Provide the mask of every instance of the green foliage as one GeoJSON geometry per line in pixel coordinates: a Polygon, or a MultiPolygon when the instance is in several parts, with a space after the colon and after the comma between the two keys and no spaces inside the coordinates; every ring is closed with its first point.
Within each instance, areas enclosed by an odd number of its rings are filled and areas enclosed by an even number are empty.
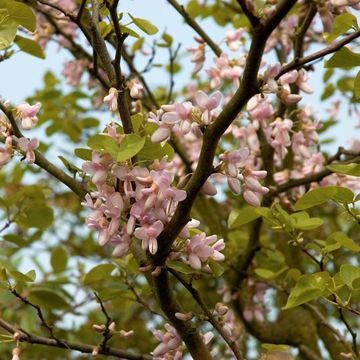
{"type": "Polygon", "coordinates": [[[30,39],[20,36],[16,36],[15,41],[15,42],[19,47],[22,51],[39,58],[44,59],[45,59],[45,55],[42,49],[38,43],[30,39]]]}
{"type": "Polygon", "coordinates": [[[18,26],[20,25],[32,32],[36,30],[36,19],[34,14],[30,7],[20,2],[15,1],[11,0],[0,0],[0,50],[5,49],[11,45],[15,38],[18,26]]]}
{"type": "Polygon", "coordinates": [[[291,292],[284,308],[282,309],[289,309],[300,305],[318,298],[322,296],[328,295],[328,289],[331,285],[332,281],[330,274],[327,272],[321,272],[307,275],[303,275],[298,279],[294,288],[291,292]]]}
{"type": "Polygon", "coordinates": [[[360,66],[360,54],[355,53],[350,50],[349,48],[344,46],[338,51],[333,54],[329,60],[325,62],[325,68],[351,68],[355,67],[360,66]]]}
{"type": "Polygon", "coordinates": [[[357,30],[358,29],[358,25],[357,20],[355,16],[349,13],[344,13],[335,17],[332,27],[332,33],[325,37],[327,42],[331,42],[337,38],[338,37],[344,34],[349,30],[353,28],[357,30]]]}
{"type": "Polygon", "coordinates": [[[153,35],[157,33],[158,32],[158,28],[153,24],[149,21],[145,19],[134,17],[130,14],[129,15],[135,25],[144,32],[149,35],[153,35]]]}

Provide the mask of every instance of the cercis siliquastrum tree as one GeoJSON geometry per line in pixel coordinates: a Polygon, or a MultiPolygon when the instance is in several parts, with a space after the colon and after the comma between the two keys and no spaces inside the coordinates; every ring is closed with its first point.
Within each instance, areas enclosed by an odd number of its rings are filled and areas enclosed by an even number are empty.
{"type": "MultiPolygon", "coordinates": [[[[61,359],[71,351],[129,359],[179,359],[188,354],[196,359],[290,358],[291,347],[299,359],[359,359],[357,336],[360,271],[358,267],[359,235],[360,142],[356,138],[333,153],[323,151],[322,133],[347,114],[348,120],[358,117],[359,78],[352,70],[360,65],[359,54],[352,50],[360,33],[357,21],[358,0],[190,1],[183,5],[174,0],[163,1],[195,34],[194,39],[181,39],[186,48],[176,45],[179,36],[159,32],[153,22],[122,11],[120,1],[30,0],[0,2],[0,16],[6,27],[0,30],[1,61],[16,61],[16,49],[43,59],[52,41],[71,58],[65,62],[62,74],[68,86],[64,91],[58,78],[48,71],[44,77],[44,87],[24,102],[16,105],[1,99],[0,140],[5,144],[0,148],[2,229],[0,288],[0,326],[4,331],[2,356],[61,359]],[[160,86],[151,86],[147,77],[161,63],[169,78],[160,86]],[[223,32],[223,39],[214,40],[211,26],[202,26],[200,18],[212,18],[223,32]],[[316,111],[318,94],[325,100],[336,95],[326,111],[316,111]],[[186,83],[177,73],[182,66],[193,74],[186,83]],[[181,63],[180,54],[187,53],[194,68],[181,63]],[[52,156],[61,151],[64,171],[52,156]],[[55,140],[52,150],[43,131],[55,140]],[[310,77],[324,80],[309,86],[310,77]],[[19,272],[34,265],[37,271],[19,272]],[[145,65],[139,66],[138,58],[145,58],[145,65]]],[[[162,1],[150,4],[163,12],[162,1]]]]}

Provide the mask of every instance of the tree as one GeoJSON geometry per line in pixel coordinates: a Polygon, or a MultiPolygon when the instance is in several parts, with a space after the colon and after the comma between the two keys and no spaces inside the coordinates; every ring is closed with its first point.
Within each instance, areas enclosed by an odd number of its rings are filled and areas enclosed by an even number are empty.
{"type": "MultiPolygon", "coordinates": [[[[68,87],[50,71],[44,75],[44,86],[20,105],[1,99],[0,137],[1,195],[0,300],[1,358],[24,359],[79,359],[88,357],[134,359],[252,359],[360,359],[357,335],[360,311],[359,227],[360,143],[358,139],[331,154],[321,134],[339,122],[339,116],[358,117],[359,80],[353,69],[360,66],[360,55],[353,50],[360,32],[356,18],[360,0],[268,0],[190,1],[183,5],[174,0],[166,0],[181,20],[197,34],[194,39],[180,39],[187,45],[196,44],[184,51],[176,36],[162,32],[150,21],[122,11],[120,0],[22,0],[0,0],[0,61],[14,61],[19,50],[44,59],[49,41],[54,41],[72,57],[62,71],[68,87]],[[184,87],[176,84],[180,71],[189,69],[182,55],[189,52],[194,68],[184,87]],[[210,18],[223,30],[224,40],[216,41],[201,20],[210,18]],[[147,75],[160,66],[166,76],[162,86],[152,86],[147,75]],[[334,100],[326,113],[312,110],[314,95],[320,95],[322,101],[334,100]],[[312,89],[307,81],[310,76],[323,76],[323,83],[312,89]]],[[[152,3],[163,17],[162,1],[152,3]]]]}

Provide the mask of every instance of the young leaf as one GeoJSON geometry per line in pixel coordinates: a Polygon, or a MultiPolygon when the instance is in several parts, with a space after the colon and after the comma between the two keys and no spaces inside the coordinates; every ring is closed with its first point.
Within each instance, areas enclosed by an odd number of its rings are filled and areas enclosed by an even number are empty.
{"type": "Polygon", "coordinates": [[[153,35],[157,33],[158,32],[158,28],[153,24],[149,21],[145,19],[140,18],[136,18],[129,14],[130,17],[136,26],[149,35],[153,35]]]}
{"type": "Polygon", "coordinates": [[[321,272],[308,275],[303,275],[298,279],[296,284],[289,296],[287,303],[283,309],[287,309],[292,308],[315,299],[320,297],[326,293],[331,284],[331,278],[328,272],[321,272]]]}
{"type": "Polygon", "coordinates": [[[360,54],[353,53],[348,47],[343,47],[333,55],[329,60],[325,62],[325,68],[350,68],[360,66],[360,54]]]}
{"type": "Polygon", "coordinates": [[[261,217],[261,215],[257,210],[257,208],[256,208],[248,206],[242,209],[236,209],[232,210],[229,216],[228,221],[228,225],[229,229],[233,229],[239,227],[255,220],[260,217],[261,217]]]}
{"type": "Polygon", "coordinates": [[[40,45],[36,42],[30,39],[20,36],[16,36],[15,41],[15,42],[23,52],[25,52],[33,56],[43,59],[45,59],[45,55],[40,45]]]}
{"type": "Polygon", "coordinates": [[[340,268],[340,277],[345,284],[350,288],[353,289],[353,284],[355,280],[360,279],[360,267],[349,264],[342,264],[340,268]]]}
{"type": "Polygon", "coordinates": [[[68,256],[66,251],[61,245],[60,247],[54,248],[51,254],[51,265],[55,273],[58,273],[63,271],[66,270],[68,260],[68,256]]]}
{"type": "MultiPolygon", "coordinates": [[[[328,165],[327,168],[332,171],[339,174],[344,174],[353,176],[360,177],[360,164],[352,163],[350,164],[340,164],[328,165]]],[[[358,73],[359,79],[359,87],[360,85],[360,75],[359,77],[360,72],[358,73]]],[[[360,93],[360,87],[359,89],[359,95],[360,93]]]]}
{"type": "Polygon", "coordinates": [[[115,265],[111,264],[101,264],[92,268],[85,276],[83,280],[84,284],[87,285],[107,279],[115,268],[115,265]]]}

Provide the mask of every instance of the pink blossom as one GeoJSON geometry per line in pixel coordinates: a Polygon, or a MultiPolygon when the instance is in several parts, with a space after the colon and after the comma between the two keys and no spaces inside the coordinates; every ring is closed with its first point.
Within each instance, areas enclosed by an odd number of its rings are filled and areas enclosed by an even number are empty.
{"type": "Polygon", "coordinates": [[[240,48],[241,44],[240,40],[245,30],[242,28],[239,29],[234,31],[232,30],[228,30],[226,33],[226,43],[230,50],[232,51],[236,51],[240,48]]]}
{"type": "Polygon", "coordinates": [[[109,90],[109,94],[106,96],[105,96],[103,100],[105,104],[107,104],[109,109],[111,112],[115,112],[116,111],[118,107],[117,100],[118,96],[118,92],[117,89],[113,88],[110,88],[109,90]]]}
{"type": "Polygon", "coordinates": [[[1,147],[0,150],[0,167],[6,164],[11,160],[13,152],[12,147],[12,137],[10,136],[6,136],[5,143],[5,147],[1,147]]]}
{"type": "Polygon", "coordinates": [[[68,61],[64,63],[62,74],[66,79],[67,84],[73,86],[78,86],[80,83],[81,78],[84,72],[86,63],[84,60],[71,60],[73,61],[68,61]]]}
{"type": "Polygon", "coordinates": [[[111,161],[110,155],[106,154],[101,154],[93,150],[92,155],[92,161],[87,161],[82,165],[82,169],[86,172],[92,174],[92,181],[94,184],[99,185],[104,184],[107,178],[108,168],[109,165],[111,161]]]}
{"type": "Polygon", "coordinates": [[[200,270],[202,266],[202,262],[207,261],[210,257],[217,261],[221,261],[224,260],[224,255],[219,252],[224,249],[225,245],[222,239],[217,241],[217,235],[214,235],[207,237],[205,233],[193,235],[190,239],[187,240],[185,249],[188,259],[190,266],[196,270],[200,270]],[[211,246],[209,245],[214,244],[211,246]]]}
{"type": "Polygon", "coordinates": [[[38,120],[37,114],[39,111],[41,107],[41,103],[36,103],[36,104],[32,106],[25,102],[21,104],[16,107],[17,113],[17,118],[22,120],[21,121],[21,125],[23,129],[28,130],[30,129],[37,124],[38,120]]]}
{"type": "Polygon", "coordinates": [[[205,125],[207,125],[211,122],[212,118],[212,110],[217,108],[220,104],[222,100],[222,94],[218,91],[214,92],[213,94],[209,96],[202,91],[198,91],[195,95],[195,99],[201,110],[203,110],[202,120],[205,125]]]}
{"type": "Polygon", "coordinates": [[[205,61],[205,44],[203,40],[201,38],[195,37],[195,40],[200,44],[196,47],[189,48],[185,49],[192,54],[191,58],[191,62],[195,64],[195,66],[193,70],[193,74],[195,74],[199,72],[203,66],[203,65],[205,61]]]}
{"type": "Polygon", "coordinates": [[[175,355],[176,359],[180,359],[176,353],[181,353],[181,349],[177,349],[182,345],[182,340],[176,331],[176,329],[169,324],[164,324],[165,328],[168,331],[164,333],[158,330],[153,331],[154,336],[160,341],[160,344],[156,347],[152,353],[155,359],[162,359],[165,354],[169,352],[175,352],[175,355]]]}
{"type": "Polygon", "coordinates": [[[142,240],[142,248],[145,250],[149,249],[149,250],[151,254],[155,254],[157,252],[158,248],[157,238],[160,234],[164,228],[164,224],[159,220],[158,220],[151,225],[146,225],[146,224],[139,228],[135,229],[134,233],[136,237],[142,240]]]}
{"type": "Polygon", "coordinates": [[[33,164],[35,161],[35,154],[33,150],[35,150],[39,145],[39,141],[37,138],[33,138],[30,140],[24,137],[21,137],[18,141],[18,145],[20,149],[26,153],[26,159],[29,164],[33,164]]]}
{"type": "Polygon", "coordinates": [[[135,99],[142,97],[143,86],[139,81],[138,79],[133,79],[129,81],[130,96],[135,99]]]}

